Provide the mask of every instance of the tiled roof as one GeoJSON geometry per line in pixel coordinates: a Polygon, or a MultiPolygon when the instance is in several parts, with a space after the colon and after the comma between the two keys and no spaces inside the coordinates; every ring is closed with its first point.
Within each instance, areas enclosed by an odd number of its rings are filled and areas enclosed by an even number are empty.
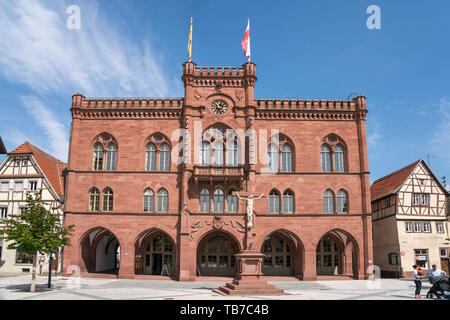
{"type": "Polygon", "coordinates": [[[394,193],[398,188],[402,186],[402,185],[412,172],[414,169],[422,160],[419,160],[403,168],[381,178],[377,180],[372,184],[371,189],[371,198],[372,200],[394,193]]]}
{"type": "Polygon", "coordinates": [[[62,200],[64,193],[64,181],[63,170],[66,168],[67,164],[55,158],[32,144],[27,141],[8,154],[33,154],[34,158],[42,170],[49,181],[53,188],[62,200]]]}

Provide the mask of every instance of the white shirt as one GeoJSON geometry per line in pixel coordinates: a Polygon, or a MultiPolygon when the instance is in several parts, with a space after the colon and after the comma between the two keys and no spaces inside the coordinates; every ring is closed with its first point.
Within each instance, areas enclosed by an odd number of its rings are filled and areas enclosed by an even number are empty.
{"type": "Polygon", "coordinates": [[[413,280],[421,280],[421,278],[417,278],[418,274],[418,271],[417,270],[413,270],[412,276],[413,280]]]}

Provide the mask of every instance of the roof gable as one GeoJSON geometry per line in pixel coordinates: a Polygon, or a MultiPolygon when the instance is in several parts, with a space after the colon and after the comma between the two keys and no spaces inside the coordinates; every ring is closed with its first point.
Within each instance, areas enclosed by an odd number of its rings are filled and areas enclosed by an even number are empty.
{"type": "Polygon", "coordinates": [[[423,159],[421,159],[403,168],[392,173],[377,180],[372,184],[371,189],[371,199],[374,200],[396,192],[401,188],[406,181],[419,165],[420,164],[441,188],[448,197],[449,195],[448,191],[443,187],[441,183],[436,177],[432,171],[423,159]]]}
{"type": "Polygon", "coordinates": [[[40,149],[27,141],[11,152],[8,155],[31,154],[53,188],[60,198],[62,199],[64,194],[64,181],[63,170],[66,168],[67,164],[59,160],[40,149]]]}
{"type": "Polygon", "coordinates": [[[419,160],[403,168],[381,178],[377,180],[372,184],[371,189],[371,199],[374,200],[382,197],[396,192],[400,188],[416,167],[422,160],[419,160]]]}

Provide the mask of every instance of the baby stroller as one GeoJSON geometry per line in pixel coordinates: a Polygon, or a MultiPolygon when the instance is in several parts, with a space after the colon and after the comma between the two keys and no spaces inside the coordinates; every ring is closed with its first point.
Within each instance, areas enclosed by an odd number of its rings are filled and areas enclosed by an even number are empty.
{"type": "Polygon", "coordinates": [[[439,300],[442,296],[442,298],[450,299],[450,278],[443,276],[433,277],[435,276],[430,276],[429,280],[432,285],[431,289],[428,292],[426,296],[431,299],[435,295],[439,300]]]}

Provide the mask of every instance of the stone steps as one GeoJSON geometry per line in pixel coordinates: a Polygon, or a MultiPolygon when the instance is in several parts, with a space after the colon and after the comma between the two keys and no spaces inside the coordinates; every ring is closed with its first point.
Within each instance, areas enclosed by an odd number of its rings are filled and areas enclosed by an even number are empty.
{"type": "Polygon", "coordinates": [[[273,284],[269,284],[265,281],[251,281],[233,280],[233,283],[228,283],[224,286],[222,286],[217,289],[213,290],[213,291],[222,295],[237,295],[235,296],[242,295],[280,295],[287,294],[281,289],[276,288],[273,284]]]}
{"type": "Polygon", "coordinates": [[[252,288],[252,286],[237,287],[233,289],[226,286],[222,286],[217,289],[214,289],[213,291],[222,295],[233,295],[237,296],[250,295],[281,295],[286,294],[282,289],[274,288],[265,288],[262,286],[258,288],[252,288]]]}

